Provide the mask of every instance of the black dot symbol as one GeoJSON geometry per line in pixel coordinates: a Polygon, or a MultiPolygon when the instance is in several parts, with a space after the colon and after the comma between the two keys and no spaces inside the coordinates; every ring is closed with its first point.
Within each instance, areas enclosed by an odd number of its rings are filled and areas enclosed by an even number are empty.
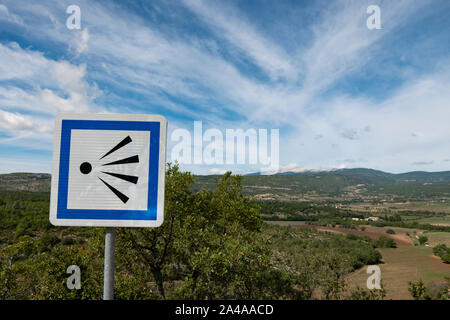
{"type": "Polygon", "coordinates": [[[80,169],[81,173],[85,174],[89,174],[91,172],[92,168],[91,164],[87,162],[85,162],[80,165],[80,169]]]}

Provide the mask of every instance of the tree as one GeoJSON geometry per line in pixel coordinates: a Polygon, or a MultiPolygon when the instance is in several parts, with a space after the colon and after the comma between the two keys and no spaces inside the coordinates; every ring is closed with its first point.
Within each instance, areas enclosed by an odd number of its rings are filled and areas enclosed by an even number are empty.
{"type": "Polygon", "coordinates": [[[418,240],[420,245],[424,245],[428,240],[428,237],[426,236],[420,235],[422,236],[419,236],[418,240]]]}
{"type": "Polygon", "coordinates": [[[446,300],[450,299],[450,277],[445,277],[443,283],[436,285],[432,283],[427,287],[421,279],[417,281],[413,282],[409,282],[409,287],[408,289],[414,299],[419,300],[446,300]]]}
{"type": "Polygon", "coordinates": [[[423,300],[427,298],[428,296],[428,292],[427,288],[422,280],[419,280],[415,282],[410,281],[409,283],[408,281],[409,286],[408,290],[413,298],[417,300],[423,300]]]}
{"type": "Polygon", "coordinates": [[[166,177],[165,221],[160,228],[148,229],[120,229],[119,234],[119,252],[128,252],[128,254],[118,254],[129,260],[121,262],[131,268],[137,263],[149,267],[161,298],[167,298],[165,285],[173,279],[177,279],[177,287],[170,292],[175,298],[194,299],[264,298],[277,296],[285,289],[281,287],[283,274],[270,266],[270,251],[261,234],[262,221],[257,204],[248,197],[242,195],[241,176],[232,176],[230,172],[223,175],[214,190],[203,190],[194,194],[190,189],[193,179],[192,174],[180,172],[178,165],[169,165],[166,177]]]}
{"type": "Polygon", "coordinates": [[[383,235],[379,237],[379,239],[375,242],[376,246],[376,247],[383,248],[396,248],[396,244],[394,240],[383,235]]]}
{"type": "MultiPolygon", "coordinates": [[[[161,298],[165,298],[164,281],[163,269],[169,264],[175,262],[175,241],[180,242],[181,230],[185,220],[189,218],[189,214],[195,211],[195,206],[194,199],[189,188],[194,180],[193,176],[187,172],[181,172],[178,165],[171,165],[169,162],[166,174],[165,199],[165,215],[164,222],[160,228],[140,228],[136,229],[124,228],[120,228],[118,234],[118,252],[125,252],[131,250],[134,254],[134,260],[142,262],[149,267],[156,283],[159,294],[161,298]]],[[[134,262],[128,257],[128,261],[123,262],[129,264],[134,262]]],[[[119,256],[126,256],[119,253],[119,256]]]]}
{"type": "Polygon", "coordinates": [[[383,300],[386,296],[386,290],[384,286],[383,282],[381,282],[381,289],[374,289],[370,290],[362,288],[358,286],[352,291],[350,292],[349,299],[352,300],[383,300]]]}

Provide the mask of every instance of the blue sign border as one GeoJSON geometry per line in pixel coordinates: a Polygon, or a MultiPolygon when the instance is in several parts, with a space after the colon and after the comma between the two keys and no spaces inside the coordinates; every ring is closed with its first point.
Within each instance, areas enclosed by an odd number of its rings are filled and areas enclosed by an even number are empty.
{"type": "Polygon", "coordinates": [[[146,121],[118,121],[86,120],[62,120],[60,154],[58,196],[57,211],[57,219],[90,219],[95,220],[99,219],[106,220],[156,220],[157,215],[159,157],[160,135],[160,122],[146,121]],[[68,193],[71,132],[73,129],[96,130],[116,130],[139,131],[150,131],[149,169],[148,180],[148,199],[147,210],[101,210],[71,209],[67,208],[68,193]]]}

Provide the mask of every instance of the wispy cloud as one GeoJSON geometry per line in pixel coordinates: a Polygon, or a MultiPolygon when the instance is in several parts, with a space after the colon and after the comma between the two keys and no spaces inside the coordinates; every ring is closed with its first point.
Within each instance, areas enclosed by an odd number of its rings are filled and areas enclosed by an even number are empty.
{"type": "Polygon", "coordinates": [[[411,163],[412,165],[419,166],[429,165],[434,163],[434,161],[419,161],[411,163]]]}
{"type": "Polygon", "coordinates": [[[23,25],[23,21],[19,16],[14,14],[9,11],[8,7],[2,4],[0,4],[0,20],[4,20],[10,22],[21,25],[23,25]]]}
{"type": "MultiPolygon", "coordinates": [[[[367,159],[366,165],[386,170],[403,171],[414,162],[420,162],[424,151],[433,159],[447,157],[449,130],[445,120],[449,118],[450,76],[448,50],[441,38],[450,31],[449,26],[435,18],[450,15],[450,9],[445,1],[417,2],[412,5],[410,1],[378,1],[382,11],[382,30],[368,30],[365,23],[367,6],[374,1],[316,2],[311,4],[266,2],[255,4],[216,1],[184,0],[177,4],[162,2],[123,4],[119,2],[78,1],[82,14],[82,30],[68,30],[65,25],[67,3],[48,0],[31,4],[7,0],[0,8],[0,23],[7,27],[9,36],[0,39],[0,109],[9,122],[0,128],[6,133],[16,135],[32,128],[52,127],[53,115],[59,112],[128,112],[161,113],[169,118],[169,128],[192,126],[192,120],[202,120],[207,125],[218,128],[249,127],[280,128],[281,163],[301,163],[309,168],[341,166],[341,159],[367,159]],[[11,29],[13,19],[26,33],[11,29]],[[286,12],[302,13],[301,18],[287,17],[286,12]],[[277,30],[292,30],[277,37],[277,30]]],[[[426,168],[438,168],[439,162],[432,162],[426,168]]]]}

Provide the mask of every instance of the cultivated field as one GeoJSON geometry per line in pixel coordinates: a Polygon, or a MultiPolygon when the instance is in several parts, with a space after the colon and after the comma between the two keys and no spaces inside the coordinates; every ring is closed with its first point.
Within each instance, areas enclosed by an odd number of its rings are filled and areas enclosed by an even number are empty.
{"type": "MultiPolygon", "coordinates": [[[[404,246],[396,248],[383,248],[379,250],[383,257],[383,264],[379,264],[381,271],[381,278],[387,292],[386,299],[412,299],[408,289],[408,282],[421,279],[427,284],[431,282],[440,283],[445,276],[450,276],[450,265],[444,263],[438,258],[433,256],[431,247],[404,246]]],[[[369,276],[366,272],[368,267],[364,267],[349,276],[348,281],[350,286],[354,286],[358,285],[366,289],[366,281],[369,276]]]]}
{"type": "MultiPolygon", "coordinates": [[[[387,293],[386,299],[412,299],[408,289],[408,282],[421,279],[427,284],[431,282],[438,283],[442,282],[444,277],[450,276],[450,264],[443,263],[441,259],[433,255],[432,248],[438,244],[443,243],[450,247],[450,233],[446,232],[425,232],[419,229],[413,229],[390,227],[377,227],[366,225],[364,231],[344,228],[307,225],[302,222],[292,221],[278,221],[269,223],[300,228],[312,228],[320,231],[344,234],[353,234],[357,236],[368,236],[373,239],[377,239],[382,235],[386,236],[395,240],[398,248],[382,248],[376,249],[383,255],[382,259],[383,263],[379,265],[381,270],[381,277],[387,293]],[[425,246],[415,246],[416,238],[420,235],[426,235],[429,240],[425,246]],[[387,234],[386,229],[393,229],[396,234],[387,234]]],[[[350,288],[358,286],[365,288],[367,279],[370,275],[366,273],[367,265],[348,276],[347,280],[350,288]]]]}

